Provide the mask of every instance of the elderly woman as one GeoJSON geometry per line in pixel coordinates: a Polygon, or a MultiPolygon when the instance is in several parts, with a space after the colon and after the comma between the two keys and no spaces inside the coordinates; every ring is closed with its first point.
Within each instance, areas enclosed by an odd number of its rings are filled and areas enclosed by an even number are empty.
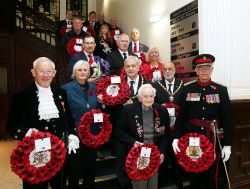
{"type": "MultiPolygon", "coordinates": [[[[166,109],[157,104],[154,103],[154,99],[156,91],[151,84],[143,84],[139,89],[138,94],[139,102],[137,103],[131,104],[124,106],[123,110],[118,123],[118,127],[115,133],[116,138],[126,146],[128,150],[134,146],[139,146],[143,144],[143,143],[148,144],[150,143],[158,146],[160,150],[161,154],[161,164],[164,160],[164,153],[166,149],[167,137],[167,128],[169,124],[169,115],[166,109]]],[[[132,181],[133,189],[156,189],[158,184],[158,172],[154,176],[147,180],[132,181]]]]}
{"type": "MultiPolygon", "coordinates": [[[[62,87],[66,92],[68,97],[69,107],[73,118],[75,131],[77,132],[78,122],[79,124],[80,119],[85,112],[91,111],[91,109],[95,109],[100,106],[97,101],[96,92],[96,86],[87,82],[88,78],[90,74],[89,65],[87,61],[80,60],[74,65],[73,70],[72,77],[72,81],[62,86],[62,87]]],[[[69,155],[69,189],[75,189],[79,188],[79,178],[83,177],[83,182],[84,188],[90,189],[94,188],[95,173],[96,161],[96,150],[88,147],[81,143],[80,144],[80,148],[69,155]]],[[[98,129],[92,132],[98,132],[98,129]]]]}
{"type": "MultiPolygon", "coordinates": [[[[62,139],[66,130],[66,121],[70,119],[66,118],[69,117],[68,110],[66,94],[63,90],[57,89],[51,86],[52,81],[56,74],[55,65],[49,58],[45,57],[40,57],[33,62],[33,67],[31,71],[34,81],[32,85],[14,94],[13,96],[7,123],[7,129],[14,139],[21,140],[26,136],[30,136],[32,132],[43,131],[49,132],[55,135],[60,139],[62,139]]],[[[62,172],[60,171],[55,175],[50,180],[42,182],[38,184],[33,184],[23,181],[23,189],[47,189],[49,183],[52,189],[58,189],[63,188],[62,184],[62,172]]]]}
{"type": "Polygon", "coordinates": [[[146,78],[151,80],[155,82],[156,81],[162,80],[163,76],[162,67],[163,67],[161,62],[160,64],[160,60],[159,49],[156,47],[150,47],[146,55],[146,64],[145,62],[142,66],[141,64],[141,70],[143,70],[144,69],[146,74],[142,76],[144,76],[146,78]],[[151,73],[148,76],[147,72],[151,73]]]}

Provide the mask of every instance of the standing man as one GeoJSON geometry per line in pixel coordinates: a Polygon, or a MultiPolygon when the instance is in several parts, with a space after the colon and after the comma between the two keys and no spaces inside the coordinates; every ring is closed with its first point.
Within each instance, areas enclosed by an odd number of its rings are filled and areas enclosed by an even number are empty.
{"type": "Polygon", "coordinates": [[[61,43],[61,47],[67,54],[67,45],[70,39],[75,38],[73,37],[77,37],[82,38],[86,36],[87,34],[86,32],[82,30],[82,22],[81,18],[75,17],[73,20],[73,26],[72,30],[71,30],[65,34],[63,38],[62,39],[61,43]]]}
{"type": "MultiPolygon", "coordinates": [[[[26,136],[30,136],[32,132],[41,131],[49,132],[57,136],[58,138],[63,140],[66,133],[66,128],[69,129],[69,124],[74,124],[68,122],[70,115],[69,115],[67,99],[66,94],[62,90],[53,88],[50,84],[55,76],[56,72],[54,63],[49,59],[45,57],[40,57],[33,62],[33,69],[31,69],[32,76],[34,77],[34,81],[32,85],[27,88],[20,91],[13,95],[12,102],[10,107],[10,111],[7,122],[7,129],[14,139],[22,140],[26,136]]],[[[47,181],[41,182],[38,184],[33,184],[23,181],[23,189],[47,189],[49,183],[52,189],[59,189],[63,188],[62,175],[61,169],[57,174],[47,181]]],[[[75,151],[79,145],[79,141],[69,140],[69,150],[75,151]]],[[[75,135],[69,135],[69,139],[72,136],[77,138],[75,135]]],[[[70,132],[74,132],[72,129],[70,132]]]]}
{"type": "Polygon", "coordinates": [[[83,47],[84,51],[78,54],[72,55],[69,61],[68,67],[67,70],[67,79],[70,80],[72,73],[73,67],[77,61],[82,60],[89,62],[90,67],[91,71],[91,76],[88,80],[88,82],[92,83],[97,83],[101,78],[101,72],[103,73],[102,75],[108,75],[109,69],[108,71],[109,65],[108,65],[105,67],[100,64],[101,63],[95,62],[99,59],[104,60],[97,56],[94,56],[94,52],[96,45],[94,37],[90,35],[87,36],[83,38],[83,47]]]}
{"type": "Polygon", "coordinates": [[[135,28],[133,28],[131,32],[131,37],[132,41],[129,43],[129,47],[128,51],[131,55],[131,53],[137,54],[136,53],[142,52],[146,53],[148,50],[149,49],[147,45],[141,43],[140,40],[140,33],[139,29],[135,28]]]}
{"type": "Polygon", "coordinates": [[[96,25],[96,20],[97,16],[95,11],[91,11],[90,13],[89,11],[88,17],[88,21],[87,19],[84,23],[83,21],[83,27],[86,27],[87,28],[87,32],[93,36],[95,38],[97,34],[98,36],[98,30],[99,28],[97,24],[96,25]]]}
{"type": "Polygon", "coordinates": [[[127,34],[123,33],[124,34],[121,34],[116,42],[118,47],[118,49],[111,52],[112,53],[107,54],[107,59],[110,64],[110,74],[113,74],[120,75],[121,68],[124,66],[124,61],[128,56],[129,55],[128,51],[129,41],[129,37],[127,34]]]}
{"type": "Polygon", "coordinates": [[[67,10],[66,13],[66,19],[58,21],[57,20],[55,28],[56,30],[56,38],[58,42],[60,42],[62,38],[66,33],[67,32],[71,29],[72,25],[72,22],[73,14],[72,10],[67,10]],[[64,34],[59,32],[61,31],[60,30],[63,28],[61,27],[65,27],[66,29],[64,34]]]}
{"type": "MultiPolygon", "coordinates": [[[[211,80],[211,76],[213,69],[213,63],[215,60],[215,56],[208,54],[201,54],[194,58],[192,63],[198,76],[198,81],[191,82],[184,87],[183,98],[183,105],[182,103],[180,114],[177,118],[175,126],[176,126],[175,138],[172,145],[175,153],[179,152],[178,138],[187,133],[198,133],[204,135],[213,143],[215,134],[212,127],[213,126],[212,122],[215,121],[220,129],[223,130],[223,137],[222,141],[223,148],[221,152],[216,155],[218,163],[220,156],[225,163],[229,159],[231,152],[231,134],[232,126],[229,95],[226,87],[216,83],[211,80]]],[[[198,173],[189,173],[190,184],[190,188],[195,189],[213,189],[217,187],[218,178],[216,178],[216,162],[206,171],[198,173]]],[[[217,153],[220,151],[218,145],[215,144],[217,153]]]]}
{"type": "Polygon", "coordinates": [[[183,185],[181,180],[181,176],[180,172],[181,170],[178,164],[172,148],[171,145],[173,141],[173,136],[175,128],[175,122],[178,111],[178,107],[181,106],[181,98],[183,90],[183,81],[175,78],[175,72],[176,72],[174,63],[170,62],[165,62],[167,63],[163,63],[163,68],[162,68],[164,79],[161,80],[155,83],[156,93],[156,103],[166,107],[168,111],[170,118],[170,132],[168,140],[167,156],[166,161],[165,160],[159,169],[159,186],[161,187],[165,186],[167,178],[168,164],[172,165],[171,166],[170,174],[177,188],[183,188],[183,185]]]}

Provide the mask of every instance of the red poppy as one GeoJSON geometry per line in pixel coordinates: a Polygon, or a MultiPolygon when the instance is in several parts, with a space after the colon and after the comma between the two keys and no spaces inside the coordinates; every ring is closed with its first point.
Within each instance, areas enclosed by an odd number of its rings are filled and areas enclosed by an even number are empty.
{"type": "Polygon", "coordinates": [[[137,147],[132,147],[127,156],[126,159],[125,165],[126,171],[128,175],[131,180],[147,180],[150,178],[157,172],[160,165],[160,151],[157,146],[156,146],[153,144],[144,144],[144,145],[137,147]],[[142,147],[152,148],[151,149],[151,153],[150,158],[146,159],[147,162],[145,163],[144,167],[139,167],[140,163],[140,155],[142,147]]]}
{"type": "Polygon", "coordinates": [[[97,148],[99,147],[108,141],[111,133],[112,131],[112,126],[106,113],[104,113],[101,111],[97,109],[93,109],[92,111],[84,113],[84,114],[81,118],[79,123],[78,132],[79,137],[82,143],[92,148],[97,148]],[[103,117],[103,122],[99,123],[100,125],[101,130],[97,135],[93,135],[90,130],[91,125],[94,121],[94,114],[97,113],[102,113],[103,117]]]}
{"type": "Polygon", "coordinates": [[[209,169],[212,165],[214,163],[215,157],[214,147],[212,143],[203,135],[196,133],[188,133],[180,138],[178,142],[178,147],[179,145],[180,151],[176,155],[179,164],[188,172],[194,172],[196,173],[203,172],[209,169]],[[200,157],[193,158],[187,153],[190,149],[189,144],[189,140],[190,136],[192,138],[194,137],[199,138],[200,142],[200,151],[201,149],[200,157]]]}
{"type": "Polygon", "coordinates": [[[89,95],[92,95],[90,96],[94,95],[95,91],[92,89],[89,90],[89,95]]]}
{"type": "Polygon", "coordinates": [[[39,132],[33,132],[30,137],[24,137],[22,141],[19,142],[17,146],[13,151],[10,157],[10,162],[12,171],[25,181],[33,184],[37,184],[47,180],[54,176],[61,168],[65,160],[66,154],[66,148],[64,142],[59,139],[55,136],[50,133],[38,131],[39,132]],[[43,138],[48,138],[46,137],[50,137],[52,149],[46,152],[45,156],[41,156],[44,166],[37,166],[35,164],[36,162],[35,157],[37,153],[34,151],[35,147],[35,140],[43,138]],[[31,155],[34,160],[32,163],[30,159],[31,155]],[[56,148],[58,151],[54,154],[56,148]],[[48,154],[50,154],[50,158],[47,157],[48,154]],[[51,164],[52,160],[54,164],[51,164]],[[54,161],[55,159],[58,161],[54,161]]]}

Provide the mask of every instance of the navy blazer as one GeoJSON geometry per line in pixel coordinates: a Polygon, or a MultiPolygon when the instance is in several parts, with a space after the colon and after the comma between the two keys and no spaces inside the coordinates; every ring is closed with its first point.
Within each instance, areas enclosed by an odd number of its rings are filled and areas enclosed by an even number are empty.
{"type": "Polygon", "coordinates": [[[78,124],[80,119],[83,115],[84,113],[93,110],[91,109],[101,108],[101,105],[97,102],[96,91],[96,86],[92,84],[86,83],[88,98],[88,100],[85,99],[83,91],[80,85],[76,80],[72,80],[72,81],[62,86],[62,90],[63,89],[66,91],[68,99],[69,109],[70,107],[71,112],[74,122],[75,130],[78,126],[78,124]]]}
{"type": "MultiPolygon", "coordinates": [[[[146,45],[139,42],[139,52],[145,52],[145,54],[148,50],[150,48],[146,45]]],[[[133,53],[132,44],[132,42],[129,43],[128,53],[131,54],[133,53]]]]}

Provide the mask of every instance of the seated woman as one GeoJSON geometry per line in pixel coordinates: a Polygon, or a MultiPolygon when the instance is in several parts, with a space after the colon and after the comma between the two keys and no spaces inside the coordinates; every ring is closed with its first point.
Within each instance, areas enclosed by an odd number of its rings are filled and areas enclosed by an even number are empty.
{"type": "MultiPolygon", "coordinates": [[[[143,84],[139,89],[138,93],[138,97],[140,102],[124,106],[123,110],[120,117],[115,134],[116,139],[121,142],[129,149],[135,146],[139,146],[143,144],[155,144],[160,149],[161,155],[160,157],[161,163],[164,161],[164,155],[167,145],[167,128],[169,124],[169,118],[168,111],[164,108],[159,105],[154,103],[154,99],[156,91],[151,84],[143,84]]],[[[133,189],[154,189],[158,188],[158,172],[155,175],[147,180],[132,181],[133,189]]],[[[121,156],[117,158],[122,158],[121,156]]]]}
{"type": "Polygon", "coordinates": [[[142,64],[140,68],[142,74],[141,75],[147,79],[152,80],[153,82],[157,81],[162,80],[163,76],[162,68],[163,66],[161,62],[160,64],[160,60],[159,49],[156,47],[150,47],[146,55],[146,63],[142,64]]]}
{"type": "MultiPolygon", "coordinates": [[[[97,102],[96,91],[96,86],[93,84],[89,84],[87,80],[90,74],[89,67],[89,63],[86,61],[80,60],[73,66],[72,81],[62,86],[62,87],[66,92],[68,97],[69,107],[73,118],[75,131],[77,132],[77,130],[80,119],[84,113],[92,110],[102,106],[97,102]]],[[[94,188],[95,175],[96,165],[96,157],[97,153],[96,149],[89,148],[80,142],[80,148],[69,155],[69,189],[79,189],[79,178],[83,178],[83,188],[92,189],[94,188]]],[[[98,133],[98,128],[92,132],[98,133]]],[[[76,138],[72,138],[72,140],[78,140],[77,136],[76,138]]]]}

